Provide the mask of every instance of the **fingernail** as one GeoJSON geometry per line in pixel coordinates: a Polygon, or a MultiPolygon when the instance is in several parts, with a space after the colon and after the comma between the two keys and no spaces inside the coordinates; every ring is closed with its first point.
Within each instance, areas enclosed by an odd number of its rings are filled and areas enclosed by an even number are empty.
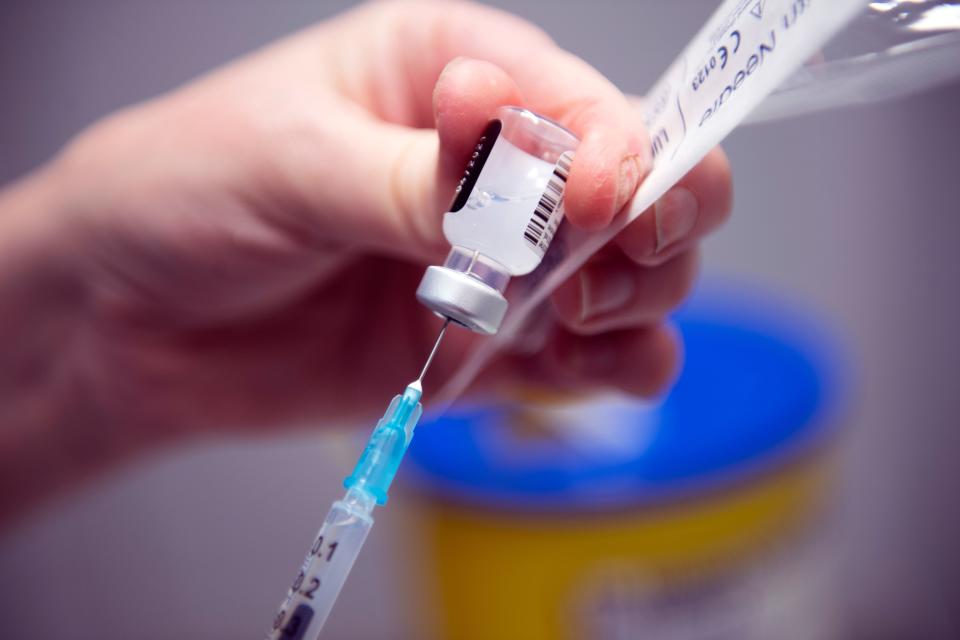
{"type": "Polygon", "coordinates": [[[642,133],[637,132],[627,138],[628,153],[636,154],[641,170],[641,174],[645,174],[653,164],[652,144],[645,128],[642,133]]]}
{"type": "Polygon", "coordinates": [[[699,214],[699,208],[697,200],[693,193],[682,187],[674,187],[658,200],[654,206],[654,210],[656,233],[656,252],[659,252],[685,238],[691,231],[695,225],[699,214]]]}
{"type": "Polygon", "coordinates": [[[459,66],[465,63],[469,59],[464,56],[456,56],[447,62],[447,63],[441,71],[440,77],[441,77],[454,69],[459,66]]]}
{"type": "Polygon", "coordinates": [[[616,212],[619,212],[627,202],[631,199],[635,192],[642,172],[641,159],[638,154],[629,154],[621,161],[619,175],[618,191],[616,202],[616,212]]]}
{"type": "Polygon", "coordinates": [[[586,267],[581,270],[579,274],[581,310],[581,321],[586,321],[625,307],[633,298],[635,291],[634,271],[617,266],[599,264],[586,267]]]}

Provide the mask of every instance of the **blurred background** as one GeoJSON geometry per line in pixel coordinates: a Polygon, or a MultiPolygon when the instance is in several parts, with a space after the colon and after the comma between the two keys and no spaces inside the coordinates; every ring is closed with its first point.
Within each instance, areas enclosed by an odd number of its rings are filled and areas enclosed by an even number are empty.
{"type": "MultiPolygon", "coordinates": [[[[811,350],[827,350],[826,380],[840,398],[825,418],[832,430],[803,457],[830,459],[830,480],[817,483],[817,533],[756,561],[737,556],[744,575],[761,575],[755,595],[800,577],[787,565],[812,556],[823,570],[814,580],[822,602],[794,606],[792,622],[777,638],[960,638],[960,511],[955,493],[960,484],[959,304],[958,299],[960,212],[957,197],[960,83],[897,100],[740,128],[724,143],[734,170],[736,204],[732,221],[706,243],[703,270],[708,280],[740,283],[804,310],[829,337],[811,350]]],[[[266,627],[360,444],[350,435],[318,433],[265,440],[213,442],[169,452],[118,471],[0,535],[0,637],[63,638],[255,637],[266,627]]],[[[0,184],[42,163],[79,129],[118,107],[149,98],[251,49],[343,9],[350,3],[326,1],[19,2],[7,0],[0,23],[0,184]]],[[[422,637],[416,619],[453,605],[438,594],[433,579],[457,561],[457,530],[485,525],[493,552],[525,555],[523,541],[543,542],[504,515],[464,500],[455,516],[426,491],[412,488],[377,514],[377,526],[335,609],[324,638],[422,637]],[[440,527],[446,527],[443,547],[430,545],[440,527]]],[[[643,94],[708,16],[716,2],[520,2],[496,3],[543,26],[560,44],[585,58],[628,92],[643,94]]],[[[601,547],[628,538],[653,518],[671,532],[673,512],[661,497],[654,508],[635,502],[629,518],[590,529],[591,514],[572,509],[546,519],[548,534],[575,523],[601,547]]],[[[676,500],[678,504],[724,512],[742,492],[778,476],[777,462],[752,481],[676,500]]],[[[668,593],[654,579],[628,593],[633,620],[649,619],[659,600],[636,595],[668,593]]],[[[706,616],[701,590],[672,600],[677,615],[706,616]]],[[[661,637],[714,637],[706,631],[670,629],[660,613],[661,637]]],[[[612,627],[594,637],[645,637],[637,627],[612,627]]],[[[640,542],[621,552],[633,562],[645,551],[640,542]]],[[[707,304],[691,322],[712,313],[707,304]]]]}

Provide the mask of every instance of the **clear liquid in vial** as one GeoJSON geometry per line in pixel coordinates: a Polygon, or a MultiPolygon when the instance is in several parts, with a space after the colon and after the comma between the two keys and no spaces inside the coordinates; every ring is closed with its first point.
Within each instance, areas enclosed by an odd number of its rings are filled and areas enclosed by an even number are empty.
{"type": "Polygon", "coordinates": [[[525,240],[524,233],[554,170],[554,165],[523,151],[503,138],[498,138],[483,167],[465,206],[458,211],[445,213],[443,227],[445,236],[452,245],[479,252],[501,264],[513,275],[521,275],[532,271],[540,261],[542,255],[525,240]]]}

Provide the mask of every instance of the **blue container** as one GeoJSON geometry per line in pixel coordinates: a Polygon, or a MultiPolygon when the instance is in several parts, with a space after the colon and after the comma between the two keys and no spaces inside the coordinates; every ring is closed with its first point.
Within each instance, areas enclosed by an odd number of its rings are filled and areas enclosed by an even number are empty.
{"type": "Polygon", "coordinates": [[[727,484],[780,465],[824,441],[835,426],[841,391],[838,345],[809,314],[774,297],[744,292],[743,287],[715,286],[700,289],[675,317],[685,344],[685,363],[679,380],[662,402],[627,404],[607,410],[602,418],[635,425],[647,433],[631,451],[619,450],[608,456],[568,446],[562,439],[520,439],[509,425],[510,406],[473,406],[465,404],[419,426],[403,474],[422,491],[461,503],[528,510],[596,510],[652,503],[727,484]]]}

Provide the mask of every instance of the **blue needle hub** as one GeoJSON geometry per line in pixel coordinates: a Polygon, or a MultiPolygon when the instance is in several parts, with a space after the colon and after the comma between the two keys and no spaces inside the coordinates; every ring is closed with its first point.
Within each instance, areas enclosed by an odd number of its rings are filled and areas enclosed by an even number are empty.
{"type": "Polygon", "coordinates": [[[348,489],[356,488],[373,496],[379,506],[387,503],[388,491],[413,435],[414,429],[422,413],[420,401],[422,390],[418,380],[407,387],[402,394],[394,397],[384,415],[377,424],[351,475],[344,480],[344,486],[348,489]]]}

